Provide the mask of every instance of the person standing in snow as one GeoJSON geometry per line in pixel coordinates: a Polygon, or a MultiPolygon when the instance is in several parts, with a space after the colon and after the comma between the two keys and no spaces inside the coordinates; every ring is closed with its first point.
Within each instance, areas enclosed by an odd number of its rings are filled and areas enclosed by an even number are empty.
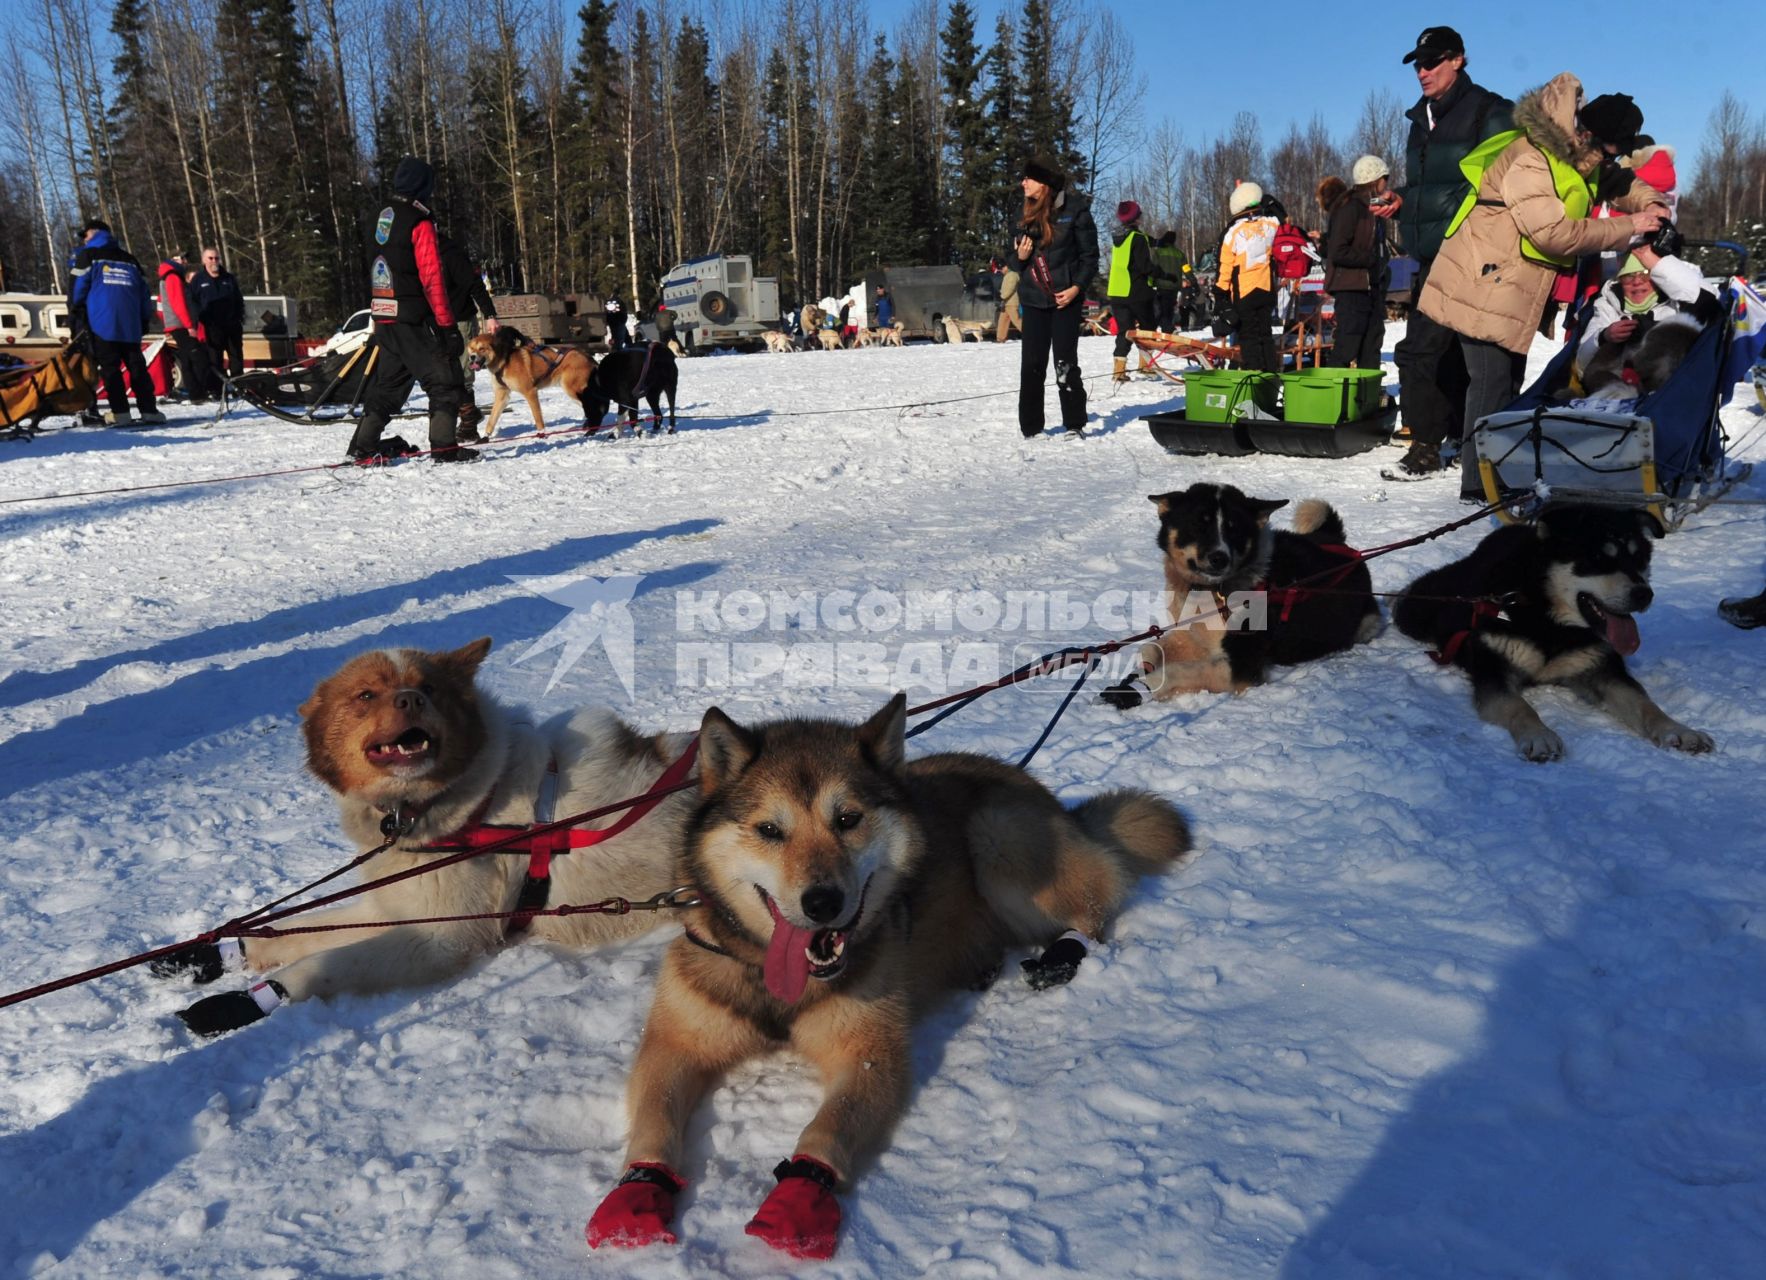
{"type": "MultiPolygon", "coordinates": [[[[1107,300],[1116,325],[1113,359],[1112,381],[1119,383],[1127,382],[1127,355],[1132,342],[1130,332],[1135,329],[1151,330],[1155,322],[1155,286],[1176,288],[1178,282],[1159,273],[1150,237],[1140,229],[1141,207],[1134,200],[1125,200],[1117,206],[1107,290],[1107,300]]],[[[1144,349],[1140,354],[1140,371],[1147,369],[1144,349]]]]}
{"type": "Polygon", "coordinates": [[[1085,388],[1077,357],[1084,291],[1096,275],[1099,259],[1098,237],[1088,198],[1069,188],[1066,176],[1049,161],[1034,157],[1025,163],[1021,180],[1023,204],[1006,260],[1021,271],[1018,295],[1023,309],[1019,414],[1021,435],[1031,439],[1044,431],[1044,381],[1052,352],[1063,424],[1072,438],[1081,438],[1087,417],[1085,388]]]}
{"type": "Polygon", "coordinates": [[[141,424],[163,424],[167,420],[157,409],[152,386],[140,344],[155,315],[154,297],[139,262],[113,239],[107,222],[93,218],[85,223],[83,244],[73,261],[73,287],[68,301],[74,332],[86,331],[92,335],[95,357],[110,409],[104,420],[111,425],[130,425],[129,392],[132,388],[141,424]]]}
{"type": "Polygon", "coordinates": [[[191,291],[194,297],[194,315],[203,328],[211,373],[211,390],[218,392],[221,377],[237,378],[245,372],[243,353],[244,297],[236,277],[223,266],[218,248],[211,246],[202,249],[200,267],[192,279],[191,291]]]}
{"type": "Polygon", "coordinates": [[[364,412],[349,448],[349,457],[363,463],[388,457],[380,439],[385,426],[402,407],[414,384],[421,383],[428,399],[429,443],[434,463],[477,462],[479,455],[458,442],[458,415],[464,393],[459,359],[464,346],[449,299],[440,241],[429,204],[436,178],[430,164],[408,155],[395,168],[391,201],[379,214],[371,239],[371,309],[377,357],[372,379],[364,397],[364,412]]]}
{"type": "Polygon", "coordinates": [[[1271,254],[1280,220],[1264,210],[1265,197],[1260,185],[1244,180],[1236,185],[1229,199],[1229,212],[1232,218],[1223,235],[1216,288],[1229,299],[1240,352],[1239,368],[1269,372],[1279,371],[1280,359],[1271,330],[1274,319],[1276,278],[1271,254]]]}
{"type": "Polygon", "coordinates": [[[208,402],[211,386],[211,373],[202,325],[197,320],[187,292],[188,265],[183,253],[174,253],[161,262],[158,273],[160,284],[160,311],[167,338],[173,345],[183,390],[192,405],[200,405],[208,402]]]}

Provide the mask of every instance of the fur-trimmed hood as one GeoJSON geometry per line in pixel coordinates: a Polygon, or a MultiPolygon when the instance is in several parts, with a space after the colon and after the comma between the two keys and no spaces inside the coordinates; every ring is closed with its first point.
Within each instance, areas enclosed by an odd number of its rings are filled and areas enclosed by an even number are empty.
{"type": "Polygon", "coordinates": [[[1565,71],[1544,85],[1524,93],[1516,102],[1513,115],[1516,126],[1526,132],[1531,142],[1558,158],[1571,164],[1583,176],[1594,173],[1604,155],[1597,145],[1584,146],[1578,141],[1576,119],[1583,96],[1582,82],[1573,74],[1565,71]]]}

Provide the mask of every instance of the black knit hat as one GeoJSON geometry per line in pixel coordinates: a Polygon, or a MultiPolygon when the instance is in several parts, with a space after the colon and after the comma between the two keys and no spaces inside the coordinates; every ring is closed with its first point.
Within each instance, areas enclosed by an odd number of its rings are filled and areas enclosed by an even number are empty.
{"type": "Polygon", "coordinates": [[[405,156],[399,162],[393,175],[392,186],[395,193],[419,201],[427,201],[433,193],[435,182],[434,170],[428,163],[414,156],[405,156]]]}
{"type": "Polygon", "coordinates": [[[1023,176],[1044,184],[1056,192],[1064,190],[1068,179],[1054,163],[1043,157],[1034,156],[1025,160],[1023,168],[1023,176]]]}
{"type": "Polygon", "coordinates": [[[1578,125],[1600,142],[1615,145],[1622,152],[1634,150],[1634,142],[1644,123],[1644,115],[1629,94],[1604,94],[1585,103],[1578,113],[1578,125]]]}

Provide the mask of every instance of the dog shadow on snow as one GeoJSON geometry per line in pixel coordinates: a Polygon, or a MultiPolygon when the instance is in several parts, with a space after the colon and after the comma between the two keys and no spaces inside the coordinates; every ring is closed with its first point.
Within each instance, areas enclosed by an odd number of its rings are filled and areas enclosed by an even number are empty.
{"type": "Polygon", "coordinates": [[[1760,1142],[1766,1104],[1766,941],[1756,936],[1761,918],[1743,890],[1719,880],[1694,889],[1673,866],[1642,873],[1622,865],[1601,875],[1567,933],[1522,950],[1485,1000],[1483,1037],[1478,1052],[1418,1083],[1407,1113],[1394,1121],[1358,1176],[1288,1250],[1280,1280],[1440,1276],[1739,1276],[1760,1273],[1766,1149],[1760,1142]]]}
{"type": "MultiPolygon", "coordinates": [[[[446,984],[344,999],[334,1005],[316,1000],[286,1007],[269,1019],[211,1042],[195,1040],[167,1012],[162,1015],[171,1036],[189,1046],[161,1060],[117,1072],[92,1084],[71,1108],[33,1128],[0,1136],[0,1280],[32,1276],[49,1263],[44,1254],[65,1260],[95,1229],[149,1191],[224,1131],[233,1131],[265,1105],[265,1088],[279,1079],[295,1090],[328,1088],[324,1074],[361,1071],[360,1040],[396,1034],[408,1023],[445,1016],[452,1004],[488,1002],[523,979],[516,977],[482,991],[449,996],[446,984]],[[300,1064],[315,1055],[340,1059],[314,1075],[303,1074],[300,1064]]],[[[189,1205],[202,1213],[202,1230],[213,1228],[232,1213],[262,1216],[267,1207],[256,1194],[194,1176],[196,1197],[189,1205]]],[[[279,1141],[303,1145],[305,1132],[273,1121],[279,1141]]],[[[208,988],[155,982],[193,1000],[208,988]]],[[[355,1140],[344,1133],[327,1140],[346,1148],[355,1140]]],[[[355,1166],[339,1156],[339,1175],[355,1166]]],[[[141,969],[135,982],[152,982],[141,969]]]]}
{"type": "MultiPolygon", "coordinates": [[[[0,797],[84,772],[142,763],[265,714],[289,715],[315,684],[357,653],[376,647],[450,648],[480,635],[491,635],[501,646],[543,634],[566,616],[561,607],[537,595],[522,594],[439,618],[399,621],[400,610],[410,601],[509,585],[508,578],[572,573],[617,552],[653,540],[698,534],[716,527],[718,520],[698,519],[658,527],[568,539],[550,547],[494,558],[421,578],[310,602],[162,641],[140,649],[88,659],[58,672],[20,672],[0,682],[0,705],[14,706],[73,693],[119,667],[139,663],[157,666],[216,657],[384,618],[387,624],[375,632],[322,647],[302,648],[225,668],[213,667],[189,673],[163,686],[94,703],[47,728],[18,733],[0,744],[0,797]]],[[[633,600],[693,583],[717,573],[720,565],[700,561],[645,575],[633,600]]]]}

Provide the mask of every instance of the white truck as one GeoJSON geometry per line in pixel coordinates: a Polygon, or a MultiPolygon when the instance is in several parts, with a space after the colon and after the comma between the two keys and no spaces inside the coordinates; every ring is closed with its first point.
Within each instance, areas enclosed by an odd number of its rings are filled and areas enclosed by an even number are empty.
{"type": "Polygon", "coordinates": [[[689,353],[721,346],[758,346],[766,329],[776,328],[780,319],[778,279],[754,277],[752,259],[746,255],[710,255],[675,265],[662,282],[663,303],[675,314],[675,335],[689,353]]]}

